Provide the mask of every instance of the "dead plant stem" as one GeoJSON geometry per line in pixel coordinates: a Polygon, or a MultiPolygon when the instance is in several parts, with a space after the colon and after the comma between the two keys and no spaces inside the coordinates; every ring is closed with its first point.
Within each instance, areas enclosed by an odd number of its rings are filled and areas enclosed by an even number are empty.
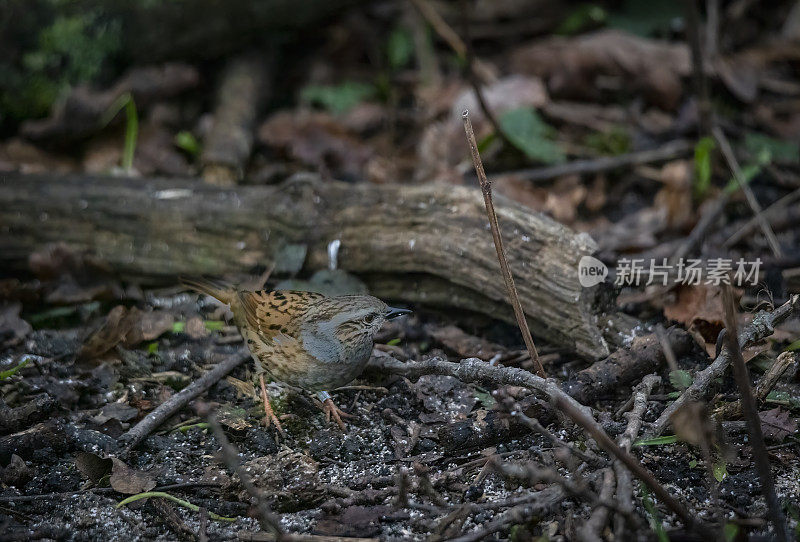
{"type": "Polygon", "coordinates": [[[469,116],[469,111],[465,110],[462,115],[466,134],[472,156],[473,162],[482,192],[498,258],[508,293],[515,315],[518,324],[530,356],[536,369],[537,374],[544,379],[548,377],[540,360],[525,317],[508,263],[499,228],[497,216],[494,208],[491,183],[486,176],[469,116]]]}
{"type": "Polygon", "coordinates": [[[766,447],[761,428],[761,424],[751,386],[749,376],[739,343],[736,316],[736,306],[731,285],[725,285],[722,290],[725,313],[725,323],[727,332],[725,338],[732,361],[735,380],[739,389],[743,415],[747,423],[747,427],[750,438],[750,445],[768,508],[769,515],[779,542],[788,542],[787,524],[779,501],[776,494],[766,447]]]}

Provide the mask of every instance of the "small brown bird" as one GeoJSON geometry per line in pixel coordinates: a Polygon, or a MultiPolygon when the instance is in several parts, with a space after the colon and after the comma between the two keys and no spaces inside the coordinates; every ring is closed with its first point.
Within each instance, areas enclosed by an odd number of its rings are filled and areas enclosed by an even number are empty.
{"type": "Polygon", "coordinates": [[[336,407],[328,391],[346,385],[359,375],[370,358],[374,336],[386,320],[411,311],[390,307],[377,298],[367,295],[352,295],[329,297],[317,293],[301,291],[252,291],[238,290],[229,285],[205,279],[181,278],[183,284],[199,292],[207,294],[230,306],[235,323],[240,330],[256,363],[256,372],[259,378],[267,425],[274,424],[282,434],[283,430],[269,403],[263,376],[264,371],[278,381],[315,393],[321,402],[328,421],[332,418],[344,430],[341,416],[350,416],[336,407]]]}

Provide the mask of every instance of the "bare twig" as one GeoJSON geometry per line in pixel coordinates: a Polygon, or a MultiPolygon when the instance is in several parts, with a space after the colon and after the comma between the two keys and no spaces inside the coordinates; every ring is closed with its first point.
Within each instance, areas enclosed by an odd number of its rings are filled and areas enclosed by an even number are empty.
{"type": "Polygon", "coordinates": [[[729,142],[726,136],[719,127],[714,127],[712,131],[714,137],[719,145],[733,175],[745,196],[748,204],[753,212],[773,254],[776,258],[780,258],[782,254],[781,248],[776,236],[769,223],[763,215],[761,207],[756,198],[751,188],[742,175],[741,169],[729,142]]]}
{"type": "Polygon", "coordinates": [[[692,58],[694,84],[698,102],[699,122],[699,130],[702,135],[710,134],[712,124],[712,113],[711,102],[709,98],[708,81],[705,72],[705,64],[702,49],[700,33],[700,25],[697,0],[684,0],[689,42],[692,58]]]}
{"type": "Polygon", "coordinates": [[[664,328],[661,324],[656,325],[654,330],[662,348],[665,360],[671,372],[672,371],[678,370],[677,360],[675,354],[667,337],[664,328]]]}
{"type": "Polygon", "coordinates": [[[209,516],[208,511],[205,507],[200,507],[199,512],[199,523],[197,537],[198,542],[208,542],[209,540],[207,530],[209,516]]]}
{"type": "Polygon", "coordinates": [[[461,15],[463,24],[464,38],[466,46],[466,68],[467,78],[472,87],[482,111],[497,135],[507,147],[512,148],[516,147],[510,140],[491,109],[483,93],[482,84],[476,66],[477,60],[474,52],[469,31],[469,20],[470,2],[463,0],[460,3],[462,11],[461,15]]]}
{"type": "MultiPolygon", "coordinates": [[[[797,189],[776,201],[763,211],[762,216],[772,224],[786,208],[800,198],[800,189],[797,189]]],[[[736,228],[736,231],[731,234],[723,244],[723,247],[729,247],[739,242],[742,238],[750,233],[758,224],[758,215],[754,216],[742,226],[736,228]]]]}
{"type": "MultiPolygon", "coordinates": [[[[588,404],[604,394],[616,392],[619,387],[635,381],[659,369],[665,363],[665,354],[655,333],[637,337],[625,348],[620,348],[609,356],[580,371],[563,385],[564,390],[572,397],[584,404],[588,404]]],[[[689,333],[676,325],[665,331],[665,336],[676,358],[689,354],[695,346],[694,340],[689,333]]]]}
{"type": "MultiPolygon", "coordinates": [[[[657,373],[646,376],[636,388],[632,396],[632,410],[626,414],[628,421],[626,429],[618,439],[618,443],[623,450],[630,452],[632,444],[638,435],[641,427],[643,415],[647,408],[648,398],[654,386],[661,380],[657,373]]],[[[616,498],[619,505],[622,509],[630,513],[634,512],[632,475],[620,461],[615,461],[614,468],[617,483],[616,490],[616,498]]],[[[615,536],[622,540],[627,539],[626,524],[623,517],[615,516],[614,529],[615,536]]]]}
{"type": "MultiPolygon", "coordinates": [[[[532,390],[540,396],[552,401],[560,397],[571,403],[579,410],[589,409],[566,394],[555,381],[539,377],[523,369],[513,367],[493,366],[477,358],[464,359],[457,363],[449,362],[439,358],[431,358],[426,360],[414,362],[401,362],[387,356],[381,356],[370,359],[370,366],[383,372],[389,372],[403,375],[410,378],[416,378],[429,374],[435,374],[452,376],[466,383],[477,382],[495,386],[506,385],[513,385],[527,388],[532,390]]],[[[602,427],[594,421],[596,429],[602,431],[602,427]]]]}
{"type": "MultiPolygon", "coordinates": [[[[756,387],[755,394],[756,400],[760,403],[764,401],[772,389],[783,374],[791,365],[797,362],[799,355],[795,352],[783,352],[778,356],[776,360],[770,367],[767,372],[759,381],[756,387]]],[[[740,416],[742,411],[741,401],[736,401],[727,404],[715,413],[718,418],[722,419],[740,416]]]]}
{"type": "Polygon", "coordinates": [[[221,361],[216,367],[157,407],[126,433],[119,438],[126,446],[122,456],[126,455],[164,422],[194,399],[207,390],[226,375],[250,357],[243,353],[237,353],[221,361]]]}
{"type": "Polygon", "coordinates": [[[501,388],[492,392],[492,394],[498,402],[514,417],[531,430],[545,437],[554,447],[566,449],[581,460],[595,467],[603,467],[608,465],[608,461],[604,458],[599,457],[589,451],[585,452],[564,441],[555,435],[540,423],[537,419],[528,417],[523,411],[522,407],[509,395],[505,389],[501,388]]]}
{"type": "Polygon", "coordinates": [[[602,429],[598,431],[596,422],[588,417],[584,412],[575,408],[570,402],[564,401],[559,398],[555,402],[555,406],[560,409],[579,425],[584,428],[597,443],[602,448],[622,462],[635,476],[644,482],[659,499],[683,521],[687,528],[695,530],[705,536],[713,538],[714,534],[708,527],[694,519],[685,507],[670,495],[648,470],[641,465],[638,460],[614,442],[602,429]]]}
{"type": "MultiPolygon", "coordinates": [[[[602,532],[608,519],[609,510],[604,505],[600,504],[592,512],[588,520],[582,524],[578,531],[578,539],[588,542],[603,542],[602,532]]],[[[612,498],[616,480],[614,472],[610,466],[603,470],[603,480],[599,496],[600,501],[607,501],[612,498]]]]}
{"type": "MultiPolygon", "coordinates": [[[[217,442],[221,448],[221,458],[231,472],[238,476],[244,488],[253,500],[257,510],[261,529],[276,535],[278,540],[284,540],[283,530],[280,524],[280,520],[270,509],[262,493],[253,485],[250,475],[242,468],[236,448],[230,443],[221,426],[212,412],[207,412],[207,420],[217,442]]],[[[203,405],[206,412],[208,407],[203,405]]]]}
{"type": "Polygon", "coordinates": [[[525,317],[508,263],[504,248],[494,207],[492,195],[492,186],[486,176],[469,116],[469,112],[465,110],[462,115],[466,134],[475,168],[480,184],[496,250],[508,293],[515,315],[516,319],[532,361],[533,361],[538,375],[543,378],[547,377],[529,330],[527,321],[525,317]]]}
{"type": "Polygon", "coordinates": [[[632,444],[638,435],[642,424],[642,418],[647,408],[647,402],[653,387],[661,381],[661,377],[656,374],[652,374],[644,377],[643,381],[635,388],[633,396],[633,409],[626,415],[628,422],[625,430],[618,440],[619,446],[628,452],[631,450],[632,444]]]}
{"type": "Polygon", "coordinates": [[[517,505],[501,514],[474,531],[453,539],[449,542],[477,542],[488,539],[492,534],[499,532],[514,524],[521,524],[535,515],[543,516],[551,511],[564,500],[566,493],[560,486],[554,486],[533,494],[536,500],[517,505]]]}
{"type": "Polygon", "coordinates": [[[706,40],[705,51],[708,59],[714,60],[718,53],[719,8],[720,0],[706,0],[706,40]]]}
{"type": "Polygon", "coordinates": [[[563,176],[575,174],[596,174],[620,168],[668,160],[689,154],[693,148],[692,142],[685,140],[676,140],[667,143],[658,148],[628,153],[619,156],[580,160],[575,160],[568,163],[552,166],[511,171],[503,174],[512,175],[533,182],[549,180],[563,176]]]}
{"type": "MultiPolygon", "coordinates": [[[[713,380],[723,375],[731,360],[730,353],[724,346],[714,362],[696,375],[691,385],[683,392],[681,396],[667,407],[652,426],[651,435],[656,436],[661,434],[667,427],[671,415],[686,402],[699,400],[713,380]]],[[[755,315],[752,321],[743,331],[739,339],[741,348],[745,348],[771,335],[774,331],[774,327],[787,319],[798,306],[800,299],[800,295],[793,295],[787,302],[771,312],[761,311],[755,315]]]]}
{"type": "MultiPolygon", "coordinates": [[[[410,0],[415,7],[424,19],[428,22],[439,37],[443,39],[456,54],[463,59],[466,59],[467,53],[467,46],[457,33],[453,29],[427,0],[410,0]]],[[[474,65],[476,73],[482,82],[490,82],[495,79],[492,74],[490,69],[481,61],[476,59],[474,65]]]]}
{"type": "Polygon", "coordinates": [[[602,506],[623,514],[634,526],[641,521],[634,515],[623,512],[613,499],[603,499],[588,487],[589,479],[578,478],[578,481],[563,476],[554,468],[542,467],[531,461],[520,464],[508,462],[499,462],[495,460],[491,464],[492,468],[500,474],[507,477],[526,481],[530,486],[540,482],[557,484],[563,488],[566,493],[584,501],[593,506],[602,506]]]}
{"type": "Polygon", "coordinates": [[[751,386],[748,371],[739,344],[734,296],[730,285],[724,285],[722,293],[725,312],[726,336],[726,346],[733,360],[734,375],[740,394],[743,414],[747,423],[752,453],[757,469],[768,508],[770,517],[773,523],[779,542],[788,542],[787,524],[779,501],[776,494],[766,447],[761,428],[761,424],[751,386]]]}
{"type": "Polygon", "coordinates": [[[723,191],[712,201],[690,233],[677,249],[674,254],[671,261],[675,262],[687,256],[701,241],[705,236],[711,226],[719,219],[723,212],[731,197],[731,193],[727,191],[723,191]]]}
{"type": "Polygon", "coordinates": [[[645,482],[686,524],[708,534],[707,529],[701,525],[697,525],[682,505],[673,499],[651,474],[632,456],[618,446],[595,420],[584,411],[585,407],[570,397],[553,381],[544,379],[518,368],[491,366],[476,358],[466,359],[457,364],[434,358],[418,362],[401,362],[385,356],[371,360],[371,365],[382,370],[414,377],[430,374],[454,376],[463,382],[480,382],[498,385],[510,384],[528,388],[548,397],[562,413],[587,431],[592,438],[604,449],[622,461],[634,474],[645,482]]]}

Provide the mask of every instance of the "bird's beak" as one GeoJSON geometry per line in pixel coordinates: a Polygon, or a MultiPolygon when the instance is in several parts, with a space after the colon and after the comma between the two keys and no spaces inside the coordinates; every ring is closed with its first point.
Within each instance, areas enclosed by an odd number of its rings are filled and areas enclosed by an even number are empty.
{"type": "Polygon", "coordinates": [[[392,319],[406,314],[410,314],[412,311],[407,309],[391,307],[388,307],[386,314],[386,319],[392,319]]]}

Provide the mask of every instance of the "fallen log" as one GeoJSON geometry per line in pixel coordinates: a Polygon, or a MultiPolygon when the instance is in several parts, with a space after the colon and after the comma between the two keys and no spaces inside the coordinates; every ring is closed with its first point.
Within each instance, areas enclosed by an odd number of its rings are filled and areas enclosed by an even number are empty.
{"type": "MultiPolygon", "coordinates": [[[[324,182],[314,175],[299,175],[278,185],[225,188],[206,185],[193,180],[11,174],[0,176],[0,267],[11,270],[25,270],[30,253],[56,241],[92,254],[122,276],[144,284],[173,280],[177,274],[223,275],[234,272],[250,272],[275,262],[290,244],[303,244],[307,250],[306,265],[313,270],[327,266],[327,243],[340,239],[339,267],[363,277],[374,294],[384,298],[480,312],[512,323],[514,319],[498,266],[479,190],[445,185],[382,185],[324,182]]],[[[602,310],[597,305],[603,285],[583,289],[578,280],[578,261],[597,247],[588,234],[578,234],[552,220],[498,196],[497,212],[524,310],[535,336],[594,360],[609,355],[608,338],[616,345],[620,337],[630,335],[631,319],[604,315],[602,326],[597,322],[602,310]]]]}
{"type": "Polygon", "coordinates": [[[269,74],[272,70],[272,58],[264,55],[249,54],[234,58],[223,71],[211,127],[205,139],[203,151],[200,158],[203,169],[202,176],[206,182],[222,186],[235,185],[242,177],[251,153],[253,142],[253,129],[260,107],[267,97],[269,74]]]}

